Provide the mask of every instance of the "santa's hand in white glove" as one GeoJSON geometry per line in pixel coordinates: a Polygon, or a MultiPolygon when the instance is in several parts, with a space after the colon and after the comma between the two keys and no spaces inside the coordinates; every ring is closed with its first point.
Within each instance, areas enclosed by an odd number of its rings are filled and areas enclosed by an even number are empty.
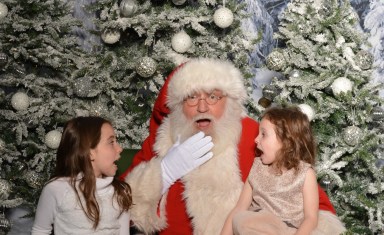
{"type": "Polygon", "coordinates": [[[176,181],[194,169],[198,167],[207,161],[212,158],[213,154],[210,150],[213,148],[212,138],[209,136],[205,136],[204,132],[199,132],[186,140],[180,144],[180,136],[178,136],[178,140],[176,142],[169,150],[161,162],[162,175],[163,179],[163,188],[162,193],[168,190],[169,187],[176,181]]]}

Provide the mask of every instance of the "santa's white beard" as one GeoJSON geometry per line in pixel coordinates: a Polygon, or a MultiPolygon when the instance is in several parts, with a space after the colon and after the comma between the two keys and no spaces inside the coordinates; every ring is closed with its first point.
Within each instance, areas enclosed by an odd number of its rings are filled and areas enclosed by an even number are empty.
{"type": "Polygon", "coordinates": [[[183,112],[181,107],[176,109],[169,115],[170,120],[171,134],[174,143],[180,135],[180,142],[184,141],[188,138],[200,131],[196,125],[196,121],[202,119],[209,119],[211,127],[207,130],[205,134],[211,136],[215,145],[214,149],[218,150],[227,145],[232,143],[237,145],[239,138],[238,131],[241,130],[241,121],[243,110],[237,103],[232,101],[228,99],[226,109],[221,117],[218,119],[213,116],[209,114],[199,114],[192,118],[194,119],[188,119],[183,112]]]}

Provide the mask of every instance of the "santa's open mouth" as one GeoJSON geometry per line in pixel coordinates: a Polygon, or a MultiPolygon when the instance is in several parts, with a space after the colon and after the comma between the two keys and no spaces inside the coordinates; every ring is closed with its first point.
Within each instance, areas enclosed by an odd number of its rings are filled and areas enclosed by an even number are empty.
{"type": "Polygon", "coordinates": [[[205,119],[198,119],[196,122],[198,126],[198,127],[202,128],[207,127],[210,125],[211,121],[212,120],[208,119],[204,118],[205,119]]]}

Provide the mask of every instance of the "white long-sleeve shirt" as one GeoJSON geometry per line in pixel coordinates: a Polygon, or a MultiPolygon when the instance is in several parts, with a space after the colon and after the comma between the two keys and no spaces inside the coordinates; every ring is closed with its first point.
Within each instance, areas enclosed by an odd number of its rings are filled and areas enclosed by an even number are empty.
{"type": "Polygon", "coordinates": [[[69,178],[60,178],[49,183],[45,186],[39,199],[34,223],[32,229],[32,235],[40,235],[51,234],[53,224],[55,235],[68,234],[86,234],[99,235],[103,234],[114,235],[129,235],[129,213],[123,213],[119,218],[119,208],[117,202],[113,198],[114,189],[111,184],[113,177],[97,178],[96,183],[97,190],[96,195],[100,210],[100,219],[98,227],[94,231],[92,221],[89,220],[81,207],[74,190],[69,183],[69,178]]]}

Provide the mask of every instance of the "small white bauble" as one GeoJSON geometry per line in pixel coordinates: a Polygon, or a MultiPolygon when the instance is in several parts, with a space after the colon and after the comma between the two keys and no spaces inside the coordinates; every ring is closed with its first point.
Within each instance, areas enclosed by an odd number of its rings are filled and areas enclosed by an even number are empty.
{"type": "Polygon", "coordinates": [[[28,95],[23,92],[18,92],[14,94],[11,99],[11,104],[14,109],[18,111],[22,111],[27,109],[29,107],[29,103],[30,104],[28,95]]]}
{"type": "Polygon", "coordinates": [[[315,116],[315,112],[313,108],[310,105],[306,104],[299,104],[298,106],[301,111],[302,112],[308,117],[309,121],[312,121],[315,116]]]}
{"type": "Polygon", "coordinates": [[[336,79],[335,79],[331,86],[332,90],[335,95],[339,95],[341,93],[346,93],[350,91],[352,91],[353,84],[348,78],[344,77],[340,77],[336,79]]]}
{"type": "Polygon", "coordinates": [[[61,138],[62,133],[56,130],[53,130],[49,132],[45,135],[45,143],[49,148],[53,149],[57,149],[59,146],[61,138]]]}
{"type": "Polygon", "coordinates": [[[8,9],[7,5],[3,4],[5,3],[0,2],[0,19],[2,19],[6,17],[8,13],[8,9]]]}
{"type": "Polygon", "coordinates": [[[192,45],[192,41],[189,35],[183,30],[174,35],[171,40],[171,44],[173,49],[177,52],[179,53],[183,53],[187,51],[192,45]]]}
{"type": "Polygon", "coordinates": [[[233,22],[234,18],[234,16],[231,10],[225,7],[219,8],[221,9],[216,10],[213,16],[214,23],[219,27],[222,28],[226,28],[230,26],[233,22]]]}
{"type": "Polygon", "coordinates": [[[138,4],[137,4],[136,0],[123,0],[120,4],[120,12],[123,16],[128,17],[129,17],[133,16],[136,12],[138,8],[138,4]]]}
{"type": "Polygon", "coordinates": [[[178,5],[183,5],[186,1],[187,0],[172,0],[173,4],[180,6],[178,5]]]}
{"type": "Polygon", "coordinates": [[[119,31],[115,30],[106,30],[102,33],[101,37],[104,42],[108,44],[113,44],[119,41],[121,35],[119,31]]]}

